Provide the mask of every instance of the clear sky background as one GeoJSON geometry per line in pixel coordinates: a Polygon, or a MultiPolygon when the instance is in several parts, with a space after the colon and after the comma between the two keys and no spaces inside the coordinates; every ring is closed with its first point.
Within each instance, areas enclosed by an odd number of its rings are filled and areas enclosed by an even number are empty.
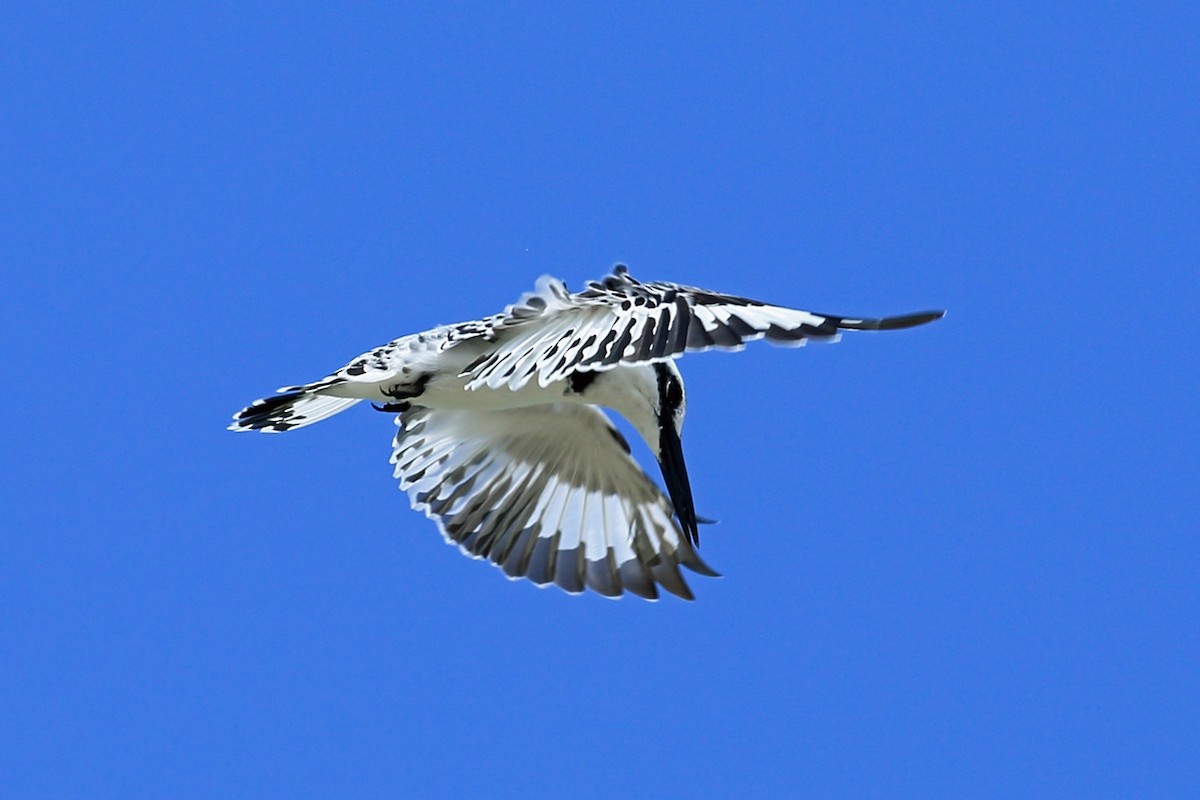
{"type": "Polygon", "coordinates": [[[16,4],[0,9],[0,320],[6,376],[0,568],[0,795],[7,797],[1179,797],[1200,795],[1200,528],[1198,516],[1197,309],[1200,298],[1200,13],[1194,3],[1111,4],[525,4],[376,3],[339,11],[308,4],[16,4]],[[317,378],[364,350],[403,334],[496,312],[548,272],[577,287],[623,260],[643,279],[672,280],[834,314],[878,315],[947,307],[945,320],[910,332],[849,335],[838,346],[690,356],[680,363],[690,390],[684,442],[700,513],[722,522],[703,531],[702,555],[726,577],[692,579],[697,602],[613,600],[536,589],[457,554],[395,488],[388,462],[392,420],[363,408],[286,437],[236,435],[224,429],[232,412],[278,386],[317,378]]]}

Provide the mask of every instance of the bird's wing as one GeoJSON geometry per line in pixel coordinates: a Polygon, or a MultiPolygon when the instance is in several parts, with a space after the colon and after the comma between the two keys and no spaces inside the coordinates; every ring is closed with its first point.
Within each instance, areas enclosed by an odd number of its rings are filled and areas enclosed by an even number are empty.
{"type": "Polygon", "coordinates": [[[737,350],[758,338],[786,346],[801,346],[810,338],[836,340],[839,330],[881,330],[911,327],[939,318],[943,312],[925,312],[881,319],[854,319],[774,306],[746,298],[666,282],[640,283],[620,265],[613,274],[572,295],[558,279],[542,277],[534,292],[525,295],[492,322],[490,334],[495,344],[463,370],[470,390],[483,387],[519,389],[535,376],[542,387],[578,371],[606,370],[616,366],[652,362],[710,349],[737,350]]]}
{"type": "Polygon", "coordinates": [[[401,488],[408,493],[413,506],[437,522],[445,538],[471,557],[488,559],[513,579],[524,577],[541,586],[553,583],[574,594],[588,587],[605,596],[619,596],[626,590],[651,600],[658,596],[657,586],[686,599],[694,597],[679,571],[679,564],[705,575],[717,575],[698,556],[674,520],[671,503],[632,459],[624,439],[597,407],[568,403],[498,411],[464,411],[415,407],[398,415],[392,462],[401,488]]]}

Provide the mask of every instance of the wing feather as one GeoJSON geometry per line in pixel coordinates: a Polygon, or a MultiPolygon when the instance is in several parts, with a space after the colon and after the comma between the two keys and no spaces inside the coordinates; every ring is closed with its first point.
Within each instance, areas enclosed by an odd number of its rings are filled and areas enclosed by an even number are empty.
{"type": "Polygon", "coordinates": [[[658,598],[658,587],[690,600],[693,595],[679,571],[680,564],[702,574],[716,575],[699,557],[674,520],[671,503],[618,443],[610,422],[599,409],[574,402],[499,411],[450,410],[413,407],[397,416],[398,431],[392,458],[396,476],[415,507],[436,521],[445,538],[470,556],[491,561],[511,578],[526,578],[541,586],[553,583],[573,594],[588,589],[613,598],[626,591],[650,599],[658,598]]]}
{"type": "Polygon", "coordinates": [[[486,387],[518,390],[535,377],[542,387],[582,370],[607,370],[616,366],[652,362],[710,349],[737,350],[758,339],[786,346],[798,346],[810,339],[836,341],[840,330],[882,330],[909,327],[938,319],[943,312],[926,312],[882,319],[853,319],[775,306],[746,298],[664,282],[642,283],[632,278],[621,265],[613,274],[572,295],[559,280],[544,277],[533,292],[490,321],[489,334],[494,344],[488,353],[472,362],[463,372],[469,389],[486,387]]]}

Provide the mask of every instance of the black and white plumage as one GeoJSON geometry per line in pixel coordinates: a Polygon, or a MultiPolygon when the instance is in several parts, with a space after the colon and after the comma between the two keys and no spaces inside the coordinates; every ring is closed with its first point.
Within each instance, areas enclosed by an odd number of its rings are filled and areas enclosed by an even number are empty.
{"type": "Polygon", "coordinates": [[[697,556],[697,521],[679,438],[686,406],[682,379],[673,361],[684,353],[713,349],[738,350],[757,338],[792,347],[813,339],[834,342],[842,330],[890,330],[916,326],[942,317],[937,311],[879,319],[855,319],[796,310],[666,282],[640,283],[620,264],[611,275],[572,294],[558,278],[542,277],[534,290],[498,315],[403,337],[366,353],[322,380],[278,390],[280,395],[256,401],[236,415],[230,429],[281,432],[310,425],[365,399],[396,416],[395,475],[415,507],[437,522],[445,538],[473,557],[486,558],[511,576],[577,593],[588,587],[608,597],[628,592],[656,599],[659,587],[684,598],[693,598],[678,566],[706,575],[717,575],[697,556]],[[645,440],[661,465],[669,500],[631,458],[628,444],[598,407],[608,407],[624,416],[645,440]]]}

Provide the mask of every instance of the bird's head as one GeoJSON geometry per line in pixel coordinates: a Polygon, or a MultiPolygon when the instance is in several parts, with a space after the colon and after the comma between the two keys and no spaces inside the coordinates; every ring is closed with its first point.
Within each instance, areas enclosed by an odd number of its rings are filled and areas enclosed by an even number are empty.
{"type": "Polygon", "coordinates": [[[658,437],[656,455],[677,516],[685,534],[694,545],[698,543],[698,530],[693,498],[683,453],[681,439],[682,428],[686,410],[686,397],[681,376],[673,360],[654,364],[658,398],[654,407],[657,419],[658,437]]]}

